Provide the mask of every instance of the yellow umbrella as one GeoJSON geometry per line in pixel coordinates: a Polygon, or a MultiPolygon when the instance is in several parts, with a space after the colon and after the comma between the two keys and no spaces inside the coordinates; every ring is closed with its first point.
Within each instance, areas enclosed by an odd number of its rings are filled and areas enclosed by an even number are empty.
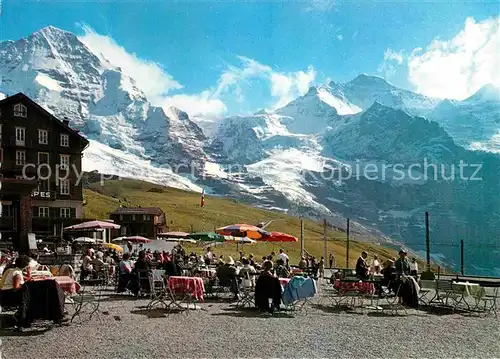
{"type": "Polygon", "coordinates": [[[103,244],[106,248],[114,250],[121,252],[123,251],[123,248],[120,246],[116,244],[112,243],[105,243],[103,244]]]}

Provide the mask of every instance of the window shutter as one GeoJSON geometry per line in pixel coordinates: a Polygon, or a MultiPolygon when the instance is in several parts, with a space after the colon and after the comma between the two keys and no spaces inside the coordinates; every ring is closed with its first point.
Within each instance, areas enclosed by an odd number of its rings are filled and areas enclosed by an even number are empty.
{"type": "Polygon", "coordinates": [[[70,217],[72,218],[76,218],[76,208],[70,208],[70,217]]]}

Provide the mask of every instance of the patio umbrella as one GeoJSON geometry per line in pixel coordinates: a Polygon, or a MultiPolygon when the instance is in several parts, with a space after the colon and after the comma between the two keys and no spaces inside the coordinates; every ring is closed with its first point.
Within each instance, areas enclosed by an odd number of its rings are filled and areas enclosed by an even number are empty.
{"type": "Polygon", "coordinates": [[[209,241],[216,242],[224,242],[225,238],[221,235],[214,232],[200,232],[196,233],[191,233],[189,236],[190,239],[193,239],[197,241],[201,241],[205,242],[209,241]]]}
{"type": "Polygon", "coordinates": [[[141,236],[128,236],[130,237],[126,237],[122,240],[132,243],[148,243],[152,242],[152,240],[141,236]]]}
{"type": "Polygon", "coordinates": [[[120,246],[116,244],[110,243],[105,243],[102,245],[106,248],[114,250],[121,252],[123,252],[123,248],[120,246]]]}
{"type": "Polygon", "coordinates": [[[277,232],[271,232],[267,235],[258,241],[273,242],[297,242],[298,240],[297,238],[291,235],[285,233],[277,232]]]}
{"type": "Polygon", "coordinates": [[[187,238],[189,235],[190,234],[186,232],[174,231],[172,232],[158,233],[157,235],[158,237],[177,238],[187,238]]]}
{"type": "Polygon", "coordinates": [[[121,242],[126,241],[126,238],[128,237],[122,236],[120,237],[115,238],[111,241],[114,242],[121,242]]]}
{"type": "Polygon", "coordinates": [[[79,237],[73,240],[74,242],[83,243],[96,243],[96,239],[88,237],[79,237]]]}
{"type": "Polygon", "coordinates": [[[64,228],[64,230],[71,231],[87,231],[103,229],[119,229],[120,227],[121,226],[110,222],[102,221],[94,220],[96,221],[91,221],[85,222],[67,227],[64,228]]]}
{"type": "Polygon", "coordinates": [[[247,237],[251,239],[255,239],[257,240],[261,239],[267,235],[268,235],[268,232],[256,226],[245,224],[235,224],[219,228],[215,231],[219,234],[224,235],[228,235],[238,237],[247,237]]]}

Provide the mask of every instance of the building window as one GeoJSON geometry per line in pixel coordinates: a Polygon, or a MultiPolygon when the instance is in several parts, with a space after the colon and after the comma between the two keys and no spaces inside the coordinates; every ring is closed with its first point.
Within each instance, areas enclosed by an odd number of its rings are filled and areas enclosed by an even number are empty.
{"type": "Polygon", "coordinates": [[[22,104],[16,104],[14,107],[14,116],[19,117],[27,118],[27,107],[22,104]]]}
{"type": "Polygon", "coordinates": [[[38,207],[38,216],[41,217],[49,217],[49,207],[38,207]]]}
{"type": "Polygon", "coordinates": [[[43,152],[38,152],[38,164],[49,164],[49,153],[43,152]]]}
{"type": "Polygon", "coordinates": [[[50,184],[49,179],[42,179],[44,180],[39,180],[39,183],[37,188],[38,192],[49,192],[50,190],[50,184]]]}
{"type": "Polygon", "coordinates": [[[69,135],[65,134],[61,134],[60,137],[60,145],[64,147],[69,147],[69,135]]]}
{"type": "Polygon", "coordinates": [[[46,130],[39,129],[38,132],[38,140],[39,144],[43,144],[47,145],[48,143],[48,131],[46,130]]]}
{"type": "Polygon", "coordinates": [[[135,214],[133,214],[132,217],[132,221],[135,221],[136,219],[135,214]]]}
{"type": "Polygon", "coordinates": [[[26,152],[24,151],[19,150],[17,151],[16,152],[16,165],[25,165],[26,161],[26,152]]]}
{"type": "Polygon", "coordinates": [[[60,208],[60,217],[65,218],[70,218],[71,214],[70,208],[60,208]]]}
{"type": "Polygon", "coordinates": [[[70,161],[70,155],[60,155],[60,168],[63,169],[69,169],[70,161]]]}
{"type": "Polygon", "coordinates": [[[23,127],[15,127],[16,145],[17,146],[25,146],[25,128],[23,127]]]}
{"type": "Polygon", "coordinates": [[[143,215],[143,220],[145,221],[149,221],[151,219],[150,216],[151,215],[143,215]]]}
{"type": "Polygon", "coordinates": [[[69,180],[65,179],[61,179],[60,182],[60,194],[65,195],[69,195],[70,193],[70,184],[69,180]]]}
{"type": "Polygon", "coordinates": [[[123,221],[123,215],[120,214],[119,216],[119,220],[122,221],[123,221]]]}

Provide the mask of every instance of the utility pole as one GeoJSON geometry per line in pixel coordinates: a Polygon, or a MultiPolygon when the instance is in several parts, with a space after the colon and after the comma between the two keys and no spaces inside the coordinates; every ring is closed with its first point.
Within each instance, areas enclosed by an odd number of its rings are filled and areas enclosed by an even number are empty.
{"type": "Polygon", "coordinates": [[[327,226],[327,221],[328,220],[324,219],[324,224],[323,222],[324,229],[323,233],[324,249],[324,260],[326,261],[328,257],[327,256],[327,242],[326,238],[327,226]]]}
{"type": "Polygon", "coordinates": [[[464,276],[464,240],[461,240],[460,245],[460,246],[461,254],[460,252],[461,258],[461,275],[464,276]]]}
{"type": "Polygon", "coordinates": [[[349,269],[349,255],[350,237],[350,222],[349,218],[347,218],[347,222],[346,233],[347,237],[346,244],[346,268],[349,269]]]}
{"type": "Polygon", "coordinates": [[[426,237],[426,271],[430,272],[431,268],[430,259],[430,240],[429,221],[429,213],[427,212],[425,212],[425,217],[426,237]]]}
{"type": "Polygon", "coordinates": [[[304,225],[302,217],[300,223],[301,229],[300,233],[301,243],[301,257],[305,256],[304,255],[304,225]]]}

